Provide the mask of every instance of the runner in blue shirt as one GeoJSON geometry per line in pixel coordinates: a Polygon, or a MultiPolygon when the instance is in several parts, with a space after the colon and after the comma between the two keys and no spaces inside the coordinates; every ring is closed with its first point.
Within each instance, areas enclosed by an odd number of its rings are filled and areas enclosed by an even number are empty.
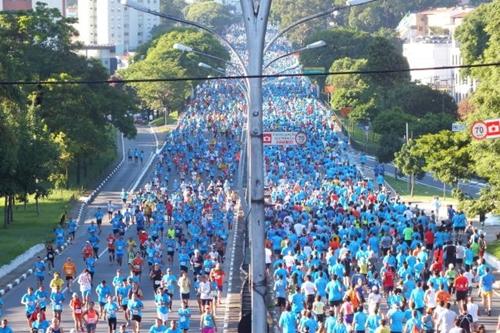
{"type": "Polygon", "coordinates": [[[116,332],[117,322],[117,313],[119,309],[119,306],[113,300],[113,296],[109,295],[107,298],[107,302],[104,306],[104,317],[107,321],[108,325],[108,333],[112,333],[116,332]]]}
{"type": "Polygon", "coordinates": [[[281,315],[279,319],[278,326],[282,329],[282,333],[297,333],[297,325],[296,316],[295,312],[292,312],[291,304],[287,304],[285,311],[282,312],[281,315]]]}
{"type": "Polygon", "coordinates": [[[165,333],[167,328],[163,324],[161,319],[157,318],[156,319],[155,324],[150,327],[149,332],[150,333],[165,333]]]}
{"type": "Polygon", "coordinates": [[[8,320],[4,318],[1,322],[0,325],[0,333],[14,333],[12,329],[8,325],[8,320]]]}
{"type": "Polygon", "coordinates": [[[183,333],[188,333],[190,325],[191,311],[186,303],[182,303],[182,307],[178,310],[179,321],[179,328],[185,332],[183,333]]]}
{"type": "Polygon", "coordinates": [[[21,299],[21,305],[22,303],[25,307],[25,313],[27,318],[28,324],[31,327],[30,319],[36,309],[36,297],[33,292],[33,288],[29,287],[27,290],[27,293],[23,295],[21,299]]]}
{"type": "Polygon", "coordinates": [[[34,265],[34,274],[37,280],[38,284],[38,286],[41,286],[43,283],[45,277],[46,265],[42,260],[43,259],[39,256],[38,255],[37,260],[34,265]]]}

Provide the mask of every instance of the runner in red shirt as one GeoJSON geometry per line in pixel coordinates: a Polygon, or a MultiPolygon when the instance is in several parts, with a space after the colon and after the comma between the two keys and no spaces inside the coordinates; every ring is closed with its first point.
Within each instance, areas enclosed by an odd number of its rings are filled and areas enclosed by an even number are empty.
{"type": "Polygon", "coordinates": [[[115,242],[116,240],[113,234],[109,234],[109,235],[107,238],[107,245],[109,257],[109,262],[112,263],[114,262],[115,258],[115,242]]]}
{"type": "Polygon", "coordinates": [[[434,243],[434,233],[429,229],[427,229],[424,235],[425,242],[427,250],[431,251],[433,249],[434,243]]]}
{"type": "Polygon", "coordinates": [[[222,296],[223,286],[225,274],[221,267],[220,263],[217,263],[215,267],[211,270],[210,275],[210,279],[216,283],[218,290],[218,303],[220,306],[222,296]]]}
{"type": "Polygon", "coordinates": [[[461,273],[455,278],[454,283],[455,290],[456,294],[456,299],[459,305],[459,308],[462,308],[466,301],[468,296],[469,282],[467,278],[463,275],[463,272],[459,272],[461,273]]]}
{"type": "Polygon", "coordinates": [[[394,288],[394,275],[393,268],[389,266],[387,266],[383,276],[383,286],[385,294],[388,295],[390,291],[392,291],[394,288]]]}

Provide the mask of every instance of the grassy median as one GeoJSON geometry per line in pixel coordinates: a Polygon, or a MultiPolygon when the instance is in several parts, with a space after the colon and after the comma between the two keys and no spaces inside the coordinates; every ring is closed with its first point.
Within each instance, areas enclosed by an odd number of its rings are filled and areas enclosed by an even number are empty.
{"type": "Polygon", "coordinates": [[[17,256],[36,244],[44,242],[53,238],[52,230],[60,220],[63,213],[69,210],[72,200],[77,199],[79,194],[78,190],[55,190],[46,198],[40,199],[39,204],[39,215],[37,215],[35,201],[32,197],[26,206],[22,203],[17,203],[14,209],[14,221],[5,228],[3,219],[4,209],[4,200],[1,200],[0,207],[0,219],[1,224],[0,231],[0,266],[8,263],[17,256]]]}

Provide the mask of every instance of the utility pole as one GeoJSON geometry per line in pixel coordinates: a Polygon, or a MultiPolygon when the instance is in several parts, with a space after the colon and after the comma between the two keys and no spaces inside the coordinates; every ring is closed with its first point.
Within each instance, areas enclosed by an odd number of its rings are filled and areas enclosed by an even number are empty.
{"type": "MultiPolygon", "coordinates": [[[[406,143],[408,146],[409,140],[409,124],[407,121],[405,124],[406,129],[405,134],[406,143]]],[[[407,189],[409,193],[411,191],[411,187],[412,177],[410,174],[408,177],[408,184],[407,189]]]]}
{"type": "MultiPolygon", "coordinates": [[[[265,302],[266,285],[265,266],[265,228],[264,205],[264,157],[263,148],[262,77],[253,77],[248,79],[248,88],[249,102],[247,120],[248,165],[249,175],[248,185],[250,200],[249,222],[251,257],[250,279],[252,310],[251,320],[253,333],[267,333],[267,310],[265,302]]],[[[261,76],[263,69],[263,53],[269,13],[272,0],[240,0],[241,4],[247,39],[248,61],[247,70],[249,76],[261,76]]]]}

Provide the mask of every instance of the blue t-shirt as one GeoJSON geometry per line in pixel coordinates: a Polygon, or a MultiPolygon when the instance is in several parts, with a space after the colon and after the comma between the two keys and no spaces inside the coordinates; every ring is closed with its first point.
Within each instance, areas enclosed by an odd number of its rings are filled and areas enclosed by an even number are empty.
{"type": "Polygon", "coordinates": [[[359,311],[355,313],[353,319],[354,326],[354,330],[359,331],[364,331],[365,329],[366,322],[368,317],[363,311],[359,312],[359,311]]]}
{"type": "Polygon", "coordinates": [[[279,325],[282,329],[282,333],[296,333],[297,331],[296,317],[294,313],[292,312],[284,311],[281,315],[279,321],[279,325]]]}
{"type": "Polygon", "coordinates": [[[390,310],[388,314],[388,316],[390,320],[390,328],[391,332],[402,332],[403,330],[403,321],[405,317],[405,316],[404,312],[398,309],[396,310],[390,310]]]}
{"type": "Polygon", "coordinates": [[[165,333],[167,328],[165,327],[167,326],[162,325],[158,326],[154,325],[149,329],[149,333],[165,333]]]}
{"type": "Polygon", "coordinates": [[[489,273],[487,273],[480,278],[480,284],[483,291],[490,292],[492,291],[492,288],[495,281],[493,274],[489,273]]]}
{"type": "Polygon", "coordinates": [[[116,313],[118,310],[119,309],[117,304],[114,302],[110,303],[106,303],[104,307],[104,310],[108,318],[116,318],[116,313]]]}

